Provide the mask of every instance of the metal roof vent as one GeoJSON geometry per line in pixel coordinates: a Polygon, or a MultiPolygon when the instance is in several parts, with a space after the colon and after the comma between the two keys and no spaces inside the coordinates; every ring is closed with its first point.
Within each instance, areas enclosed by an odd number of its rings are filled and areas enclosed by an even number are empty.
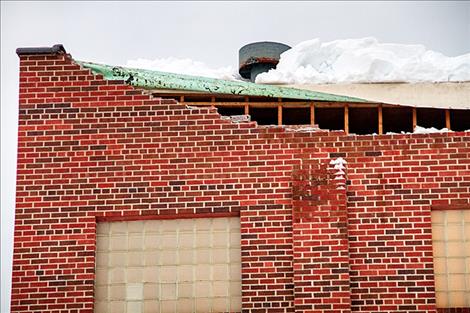
{"type": "Polygon", "coordinates": [[[244,78],[249,79],[253,82],[255,82],[256,76],[261,73],[266,72],[273,68],[275,68],[279,61],[280,54],[291,48],[290,46],[276,42],[268,42],[257,42],[248,44],[242,47],[239,51],[239,73],[244,78]]]}

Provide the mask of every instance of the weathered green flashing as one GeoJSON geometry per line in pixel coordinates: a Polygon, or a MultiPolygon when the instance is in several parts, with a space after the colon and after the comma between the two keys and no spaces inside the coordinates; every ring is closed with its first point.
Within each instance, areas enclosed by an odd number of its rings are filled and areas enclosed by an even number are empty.
{"type": "Polygon", "coordinates": [[[234,81],[187,75],[170,73],[150,70],[138,69],[79,61],[75,61],[80,65],[91,70],[96,74],[101,74],[106,80],[122,80],[133,86],[149,89],[170,89],[202,92],[216,94],[223,94],[247,96],[256,96],[317,101],[344,102],[370,102],[362,99],[300,89],[258,84],[248,82],[234,81]]]}

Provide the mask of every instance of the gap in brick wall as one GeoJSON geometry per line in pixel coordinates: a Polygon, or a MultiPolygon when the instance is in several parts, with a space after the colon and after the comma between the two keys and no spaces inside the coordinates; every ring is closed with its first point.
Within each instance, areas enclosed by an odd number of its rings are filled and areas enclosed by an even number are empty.
{"type": "Polygon", "coordinates": [[[315,108],[315,121],[321,129],[338,130],[344,130],[344,108],[315,108]]]}
{"type": "Polygon", "coordinates": [[[451,110],[450,113],[451,125],[451,129],[455,131],[464,131],[470,129],[470,110],[451,110]]]}
{"type": "Polygon", "coordinates": [[[446,126],[445,115],[445,110],[439,109],[422,108],[418,108],[417,111],[417,125],[427,128],[433,127],[439,129],[445,128],[446,126]]]}
{"type": "Polygon", "coordinates": [[[310,123],[310,109],[311,108],[308,107],[304,108],[283,108],[283,112],[282,114],[283,120],[283,124],[286,125],[309,125],[310,123]]]}
{"type": "Polygon", "coordinates": [[[218,113],[222,115],[223,116],[243,115],[244,115],[244,108],[238,107],[217,107],[218,111],[218,113]]]}
{"type": "Polygon", "coordinates": [[[412,133],[414,126],[429,128],[433,127],[438,129],[449,128],[453,131],[462,131],[470,129],[470,110],[461,109],[425,108],[416,108],[397,105],[391,106],[383,104],[381,117],[380,113],[379,104],[341,103],[320,101],[314,103],[303,100],[251,96],[229,95],[198,94],[176,95],[154,93],[154,96],[178,101],[193,106],[213,106],[218,108],[218,112],[223,116],[243,115],[247,114],[260,125],[307,125],[314,124],[325,130],[344,130],[349,133],[363,135],[369,134],[406,133],[412,133]],[[346,115],[344,106],[348,105],[348,111],[346,115]],[[382,121],[382,127],[378,124],[382,121]]]}
{"type": "Polygon", "coordinates": [[[277,108],[250,108],[250,114],[253,121],[257,121],[259,125],[277,125],[278,123],[278,112],[277,108]]]}
{"type": "Polygon", "coordinates": [[[387,132],[393,132],[400,133],[401,131],[408,132],[413,132],[413,115],[412,108],[403,107],[391,108],[386,107],[382,109],[383,119],[383,131],[386,135],[387,132]]]}
{"type": "Polygon", "coordinates": [[[359,134],[367,134],[378,133],[378,108],[349,108],[349,129],[350,133],[359,134]]]}

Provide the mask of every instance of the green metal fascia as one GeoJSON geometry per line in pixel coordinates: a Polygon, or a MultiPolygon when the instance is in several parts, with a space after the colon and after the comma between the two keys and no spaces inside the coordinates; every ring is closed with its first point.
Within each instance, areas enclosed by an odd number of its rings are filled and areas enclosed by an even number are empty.
{"type": "Polygon", "coordinates": [[[217,94],[225,94],[247,96],[260,96],[276,98],[296,99],[314,101],[347,102],[370,102],[362,99],[306,90],[268,85],[257,84],[248,82],[234,81],[170,73],[150,70],[138,69],[79,61],[75,61],[81,66],[91,69],[94,73],[103,75],[106,80],[122,80],[133,86],[149,89],[170,89],[201,92],[217,94]]]}

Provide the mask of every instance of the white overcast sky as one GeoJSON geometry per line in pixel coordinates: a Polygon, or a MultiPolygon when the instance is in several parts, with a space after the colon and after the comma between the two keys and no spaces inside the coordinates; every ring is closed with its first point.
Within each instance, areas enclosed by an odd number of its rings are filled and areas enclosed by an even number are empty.
{"type": "Polygon", "coordinates": [[[212,67],[237,66],[238,49],[245,44],[255,41],[278,41],[291,45],[310,39],[319,38],[323,41],[373,36],[382,42],[413,44],[423,44],[429,49],[453,56],[470,52],[470,1],[369,2],[359,2],[266,2],[135,2],[97,2],[93,1],[75,2],[35,2],[1,1],[1,259],[1,312],[9,312],[9,302],[14,211],[18,98],[18,58],[15,53],[16,47],[45,46],[62,43],[75,59],[114,64],[125,64],[127,60],[141,58],[153,59],[173,56],[201,61],[212,67]]]}

